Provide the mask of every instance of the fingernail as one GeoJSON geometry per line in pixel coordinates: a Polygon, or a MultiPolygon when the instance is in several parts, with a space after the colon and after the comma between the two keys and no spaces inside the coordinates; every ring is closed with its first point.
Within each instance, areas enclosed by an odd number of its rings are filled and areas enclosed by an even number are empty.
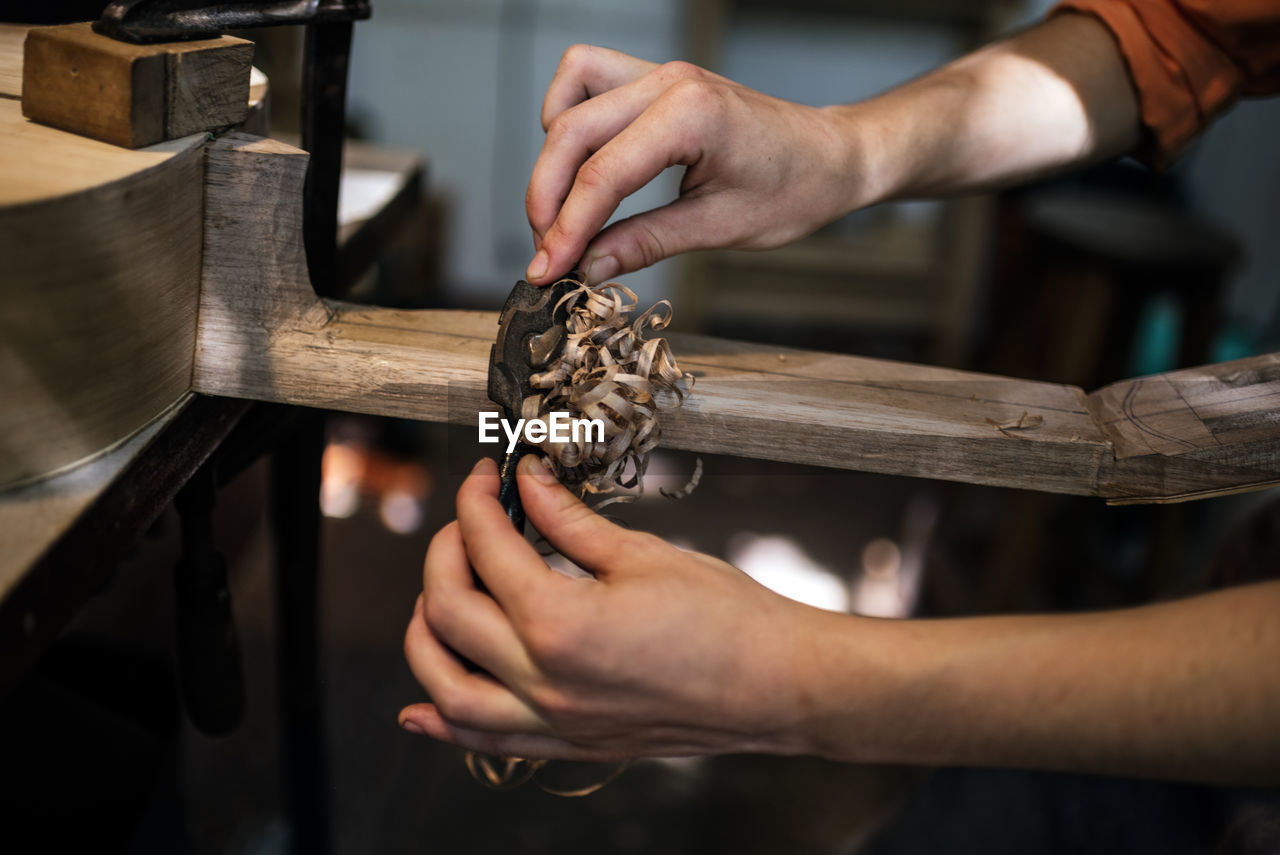
{"type": "Polygon", "coordinates": [[[425,735],[425,730],[416,722],[410,719],[406,719],[401,722],[401,727],[406,731],[418,735],[425,735]]]}
{"type": "Polygon", "coordinates": [[[540,279],[546,275],[549,265],[549,255],[545,250],[539,249],[527,269],[527,278],[530,280],[540,279]]]}
{"type": "Polygon", "coordinates": [[[520,460],[520,466],[526,474],[531,476],[543,484],[555,484],[558,480],[547,464],[545,459],[530,453],[520,460]]]}
{"type": "Polygon", "coordinates": [[[485,457],[481,457],[473,467],[470,474],[472,475],[481,474],[488,474],[488,470],[492,469],[495,465],[492,459],[485,457]]]}
{"type": "Polygon", "coordinates": [[[616,276],[620,268],[619,264],[613,256],[605,255],[596,258],[589,262],[586,273],[589,284],[595,285],[608,280],[616,276]]]}

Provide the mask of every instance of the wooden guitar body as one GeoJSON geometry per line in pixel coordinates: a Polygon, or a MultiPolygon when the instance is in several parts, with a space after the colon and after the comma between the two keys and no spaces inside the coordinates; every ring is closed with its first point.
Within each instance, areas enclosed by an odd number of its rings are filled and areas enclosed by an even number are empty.
{"type": "Polygon", "coordinates": [[[154,419],[190,388],[201,266],[204,134],[134,151],[30,123],[21,116],[17,100],[0,98],[0,257],[3,261],[0,314],[0,486],[56,472],[111,447],[154,419]]]}

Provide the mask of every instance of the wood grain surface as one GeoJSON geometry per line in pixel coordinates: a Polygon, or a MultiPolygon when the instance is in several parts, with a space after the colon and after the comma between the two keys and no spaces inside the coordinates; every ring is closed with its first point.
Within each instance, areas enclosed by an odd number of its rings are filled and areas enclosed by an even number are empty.
{"type": "Polygon", "coordinates": [[[22,83],[22,46],[30,26],[0,23],[0,97],[20,99],[22,83]]]}
{"type": "Polygon", "coordinates": [[[1242,484],[1262,484],[1280,479],[1280,353],[1121,381],[1090,394],[1089,405],[1114,452],[1101,473],[1102,488],[1118,498],[1159,496],[1169,500],[1233,491],[1242,484]]]}
{"type": "MultiPolygon", "coordinates": [[[[99,193],[107,186],[164,164],[178,153],[198,149],[206,139],[203,134],[135,150],[131,150],[52,128],[24,119],[17,100],[0,99],[0,207],[7,208],[30,204],[42,204],[77,195],[99,193]]],[[[67,220],[66,228],[76,228],[79,216],[67,220]]]]}

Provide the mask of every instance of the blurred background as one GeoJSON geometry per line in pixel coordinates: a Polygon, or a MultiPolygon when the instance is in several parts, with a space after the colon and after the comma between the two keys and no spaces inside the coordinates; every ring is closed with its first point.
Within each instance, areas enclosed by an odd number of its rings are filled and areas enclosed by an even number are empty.
{"type": "MultiPolygon", "coordinates": [[[[470,429],[331,415],[320,496],[322,512],[321,669],[326,810],[321,817],[333,852],[552,853],[1275,852],[1258,843],[1275,821],[1274,794],[1065,775],[844,766],[810,759],[743,757],[637,763],[601,791],[583,799],[558,799],[530,785],[494,793],[469,778],[459,752],[399,732],[395,712],[422,697],[399,652],[429,536],[452,517],[452,493],[480,450],[470,429]]],[[[1280,99],[1241,102],[1165,173],[1126,160],[1058,181],[984,197],[887,205],[852,215],[791,247],[765,254],[707,253],[665,262],[622,279],[642,300],[673,299],[678,329],[1097,386],[1125,377],[1276,350],[1280,326],[1280,99]]],[[[423,201],[354,292],[353,299],[407,307],[497,308],[533,254],[522,198],[541,143],[540,102],[564,49],[583,41],[656,61],[686,58],[771,94],[816,105],[858,100],[914,76],[1043,14],[1043,0],[789,0],[375,0],[373,18],[355,26],[347,120],[352,138],[419,153],[427,165],[423,201]]],[[[618,512],[627,524],[729,560],[779,591],[822,607],[889,618],[1114,607],[1184,594],[1280,568],[1280,524],[1270,492],[1168,507],[1107,508],[1099,501],[709,456],[700,488],[676,506],[656,493],[618,512]]],[[[183,718],[171,665],[173,596],[167,574],[179,554],[176,514],[170,509],[22,685],[0,704],[5,756],[8,823],[40,832],[45,852],[90,838],[104,851],[243,853],[289,852],[298,838],[286,817],[274,653],[278,642],[264,465],[251,466],[219,495],[214,521],[218,547],[229,563],[248,689],[245,723],[229,737],[205,737],[183,718]]],[[[273,133],[297,134],[301,33],[285,28],[251,33],[271,85],[273,133]]],[[[659,452],[650,486],[683,484],[695,463],[689,455],[659,452]]],[[[669,201],[680,180],[674,170],[624,204],[619,217],[669,201]]],[[[602,772],[560,765],[547,777],[571,787],[602,772]]]]}

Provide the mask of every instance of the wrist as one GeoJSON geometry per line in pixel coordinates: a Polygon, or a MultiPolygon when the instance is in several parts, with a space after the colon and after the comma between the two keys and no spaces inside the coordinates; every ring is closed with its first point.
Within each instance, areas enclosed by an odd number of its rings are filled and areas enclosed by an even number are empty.
{"type": "Polygon", "coordinates": [[[831,124],[835,141],[834,173],[844,204],[842,214],[868,207],[892,199],[896,194],[898,180],[893,171],[886,135],[874,111],[867,109],[866,102],[820,108],[831,124]]]}
{"type": "Polygon", "coordinates": [[[920,762],[937,750],[926,745],[930,739],[925,723],[926,701],[919,692],[927,682],[921,678],[929,660],[928,639],[917,622],[876,619],[825,612],[812,621],[812,637],[807,649],[802,653],[797,670],[797,695],[806,704],[797,719],[797,752],[842,762],[871,763],[920,762]]]}

